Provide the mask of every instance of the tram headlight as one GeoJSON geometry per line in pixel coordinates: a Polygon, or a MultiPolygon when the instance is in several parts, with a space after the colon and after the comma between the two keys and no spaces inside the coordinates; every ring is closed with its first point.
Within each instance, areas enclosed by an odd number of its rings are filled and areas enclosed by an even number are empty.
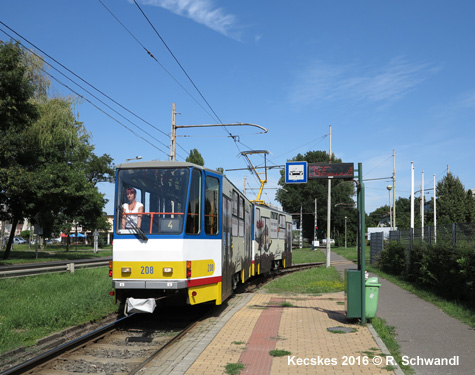
{"type": "Polygon", "coordinates": [[[173,273],[173,268],[171,267],[164,267],[163,269],[163,273],[173,273]]]}
{"type": "Polygon", "coordinates": [[[129,267],[122,267],[121,270],[122,273],[131,273],[131,268],[129,267]]]}

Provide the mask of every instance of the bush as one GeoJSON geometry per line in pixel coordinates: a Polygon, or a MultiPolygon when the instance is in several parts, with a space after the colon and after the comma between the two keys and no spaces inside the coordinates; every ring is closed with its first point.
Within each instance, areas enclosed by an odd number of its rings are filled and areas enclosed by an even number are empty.
{"type": "Polygon", "coordinates": [[[377,267],[384,272],[392,275],[403,276],[406,265],[405,256],[405,248],[400,244],[394,241],[390,241],[385,243],[385,248],[379,255],[377,262],[377,267]]]}
{"type": "Polygon", "coordinates": [[[421,242],[414,245],[407,257],[404,246],[393,241],[385,244],[385,248],[380,254],[377,263],[377,267],[386,273],[402,277],[406,280],[428,287],[441,296],[454,300],[465,301],[473,301],[475,297],[475,251],[467,246],[458,246],[455,250],[449,245],[442,243],[431,245],[421,242]]]}

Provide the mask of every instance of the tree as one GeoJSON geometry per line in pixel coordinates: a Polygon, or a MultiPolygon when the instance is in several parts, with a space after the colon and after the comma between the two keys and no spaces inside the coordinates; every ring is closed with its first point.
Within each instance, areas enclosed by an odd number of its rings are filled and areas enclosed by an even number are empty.
{"type": "MultiPolygon", "coordinates": [[[[311,180],[305,184],[285,184],[285,179],[284,172],[281,170],[281,177],[278,184],[284,188],[277,190],[276,198],[282,205],[283,209],[289,213],[298,214],[301,206],[303,213],[303,236],[307,238],[313,238],[314,226],[315,199],[317,199],[317,221],[318,225],[317,238],[326,238],[327,216],[328,184],[327,180],[311,180]]],[[[352,198],[355,194],[354,183],[341,180],[333,180],[332,185],[331,199],[332,205],[331,230],[334,237],[344,237],[345,225],[345,217],[347,217],[347,233],[350,234],[349,238],[356,238],[357,218],[357,211],[354,207],[354,202],[352,198]]],[[[311,151],[303,155],[299,154],[291,160],[298,161],[307,161],[308,163],[329,162],[329,155],[324,151],[311,151]]],[[[338,159],[332,154],[332,163],[341,163],[341,159],[338,159]]]]}
{"type": "Polygon", "coordinates": [[[33,74],[35,69],[28,57],[28,53],[12,43],[0,45],[0,144],[5,151],[0,157],[0,202],[3,206],[2,218],[11,221],[12,230],[3,259],[8,259],[17,222],[25,217],[42,226],[46,236],[58,231],[65,222],[78,222],[89,229],[95,229],[102,215],[105,199],[97,190],[96,183],[102,181],[111,181],[113,177],[112,159],[107,154],[100,157],[93,154],[94,147],[89,144],[89,137],[82,123],[78,121],[72,111],[72,98],[57,98],[49,99],[45,97],[44,82],[38,74],[33,74]]]}
{"type": "MultiPolygon", "coordinates": [[[[475,200],[471,190],[466,191],[459,178],[449,173],[436,185],[437,193],[436,208],[438,225],[445,225],[453,223],[465,223],[475,221],[475,200]]],[[[410,199],[399,197],[396,202],[397,215],[396,224],[399,229],[409,229],[411,220],[410,215],[410,199]]],[[[370,214],[368,220],[368,226],[375,226],[384,214],[389,211],[388,206],[386,205],[377,209],[370,214]]],[[[427,227],[433,225],[433,211],[434,207],[433,198],[429,201],[426,201],[424,222],[427,227]]],[[[421,228],[420,197],[415,197],[414,202],[414,228],[421,228]]]]}
{"type": "Polygon", "coordinates": [[[186,159],[186,161],[192,163],[202,166],[204,166],[205,163],[203,158],[202,156],[197,149],[191,149],[190,152],[189,156],[186,159]]]}
{"type": "Polygon", "coordinates": [[[438,224],[463,223],[467,221],[473,214],[469,211],[469,207],[473,207],[473,203],[468,200],[468,196],[463,185],[458,177],[455,177],[452,173],[448,173],[441,181],[439,181],[436,187],[437,197],[437,216],[438,224]]]}
{"type": "MultiPolygon", "coordinates": [[[[0,42],[0,171],[0,220],[10,220],[13,230],[23,214],[21,201],[12,201],[9,193],[12,189],[10,183],[18,174],[18,179],[22,179],[23,163],[28,155],[25,145],[25,135],[31,125],[39,116],[37,108],[31,101],[35,93],[35,87],[32,83],[28,68],[24,57],[24,53],[17,43],[8,43],[0,42]],[[17,173],[12,173],[13,169],[17,173]]],[[[14,229],[10,234],[5,255],[8,255],[14,235],[14,229]]]]}

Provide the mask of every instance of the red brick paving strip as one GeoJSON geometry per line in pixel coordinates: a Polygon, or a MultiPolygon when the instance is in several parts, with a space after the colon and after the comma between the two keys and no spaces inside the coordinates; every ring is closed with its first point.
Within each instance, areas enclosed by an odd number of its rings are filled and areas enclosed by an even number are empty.
{"type": "Polygon", "coordinates": [[[239,361],[247,366],[241,373],[249,375],[263,375],[270,374],[273,358],[268,352],[275,349],[283,307],[277,305],[284,300],[276,298],[272,298],[269,302],[269,306],[263,311],[258,319],[247,344],[247,349],[241,355],[239,361]]]}

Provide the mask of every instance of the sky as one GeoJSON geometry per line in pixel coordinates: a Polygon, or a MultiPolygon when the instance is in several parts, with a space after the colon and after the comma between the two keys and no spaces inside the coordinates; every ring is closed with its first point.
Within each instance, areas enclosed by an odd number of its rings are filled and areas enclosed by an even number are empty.
{"type": "MultiPolygon", "coordinates": [[[[337,1],[309,0],[285,1],[149,0],[1,0],[0,8],[0,40],[9,41],[11,36],[44,57],[50,66],[47,71],[53,76],[50,95],[76,97],[74,111],[89,133],[97,155],[110,154],[117,165],[139,155],[144,160],[169,160],[172,104],[176,102],[177,125],[250,123],[266,128],[267,134],[253,126],[188,128],[177,128],[177,160],[184,161],[192,148],[201,152],[207,168],[224,168],[227,177],[251,199],[255,199],[259,185],[257,178],[248,170],[242,151],[267,150],[267,165],[282,166],[297,155],[316,150],[329,152],[331,127],[331,151],[344,162],[362,165],[366,191],[366,213],[389,204],[388,185],[392,185],[394,150],[396,170],[396,197],[409,197],[411,192],[411,161],[414,165],[415,190],[420,190],[424,175],[424,189],[430,189],[449,172],[460,178],[466,189],[475,188],[475,176],[471,162],[474,158],[475,121],[475,2],[467,0],[454,2],[434,0],[341,0],[337,1]]],[[[280,173],[279,168],[269,169],[263,199],[276,205],[275,195],[280,173]]],[[[112,215],[114,187],[110,184],[100,184],[100,189],[110,201],[105,208],[112,215]]],[[[263,153],[249,157],[255,166],[263,165],[263,153]]]]}

